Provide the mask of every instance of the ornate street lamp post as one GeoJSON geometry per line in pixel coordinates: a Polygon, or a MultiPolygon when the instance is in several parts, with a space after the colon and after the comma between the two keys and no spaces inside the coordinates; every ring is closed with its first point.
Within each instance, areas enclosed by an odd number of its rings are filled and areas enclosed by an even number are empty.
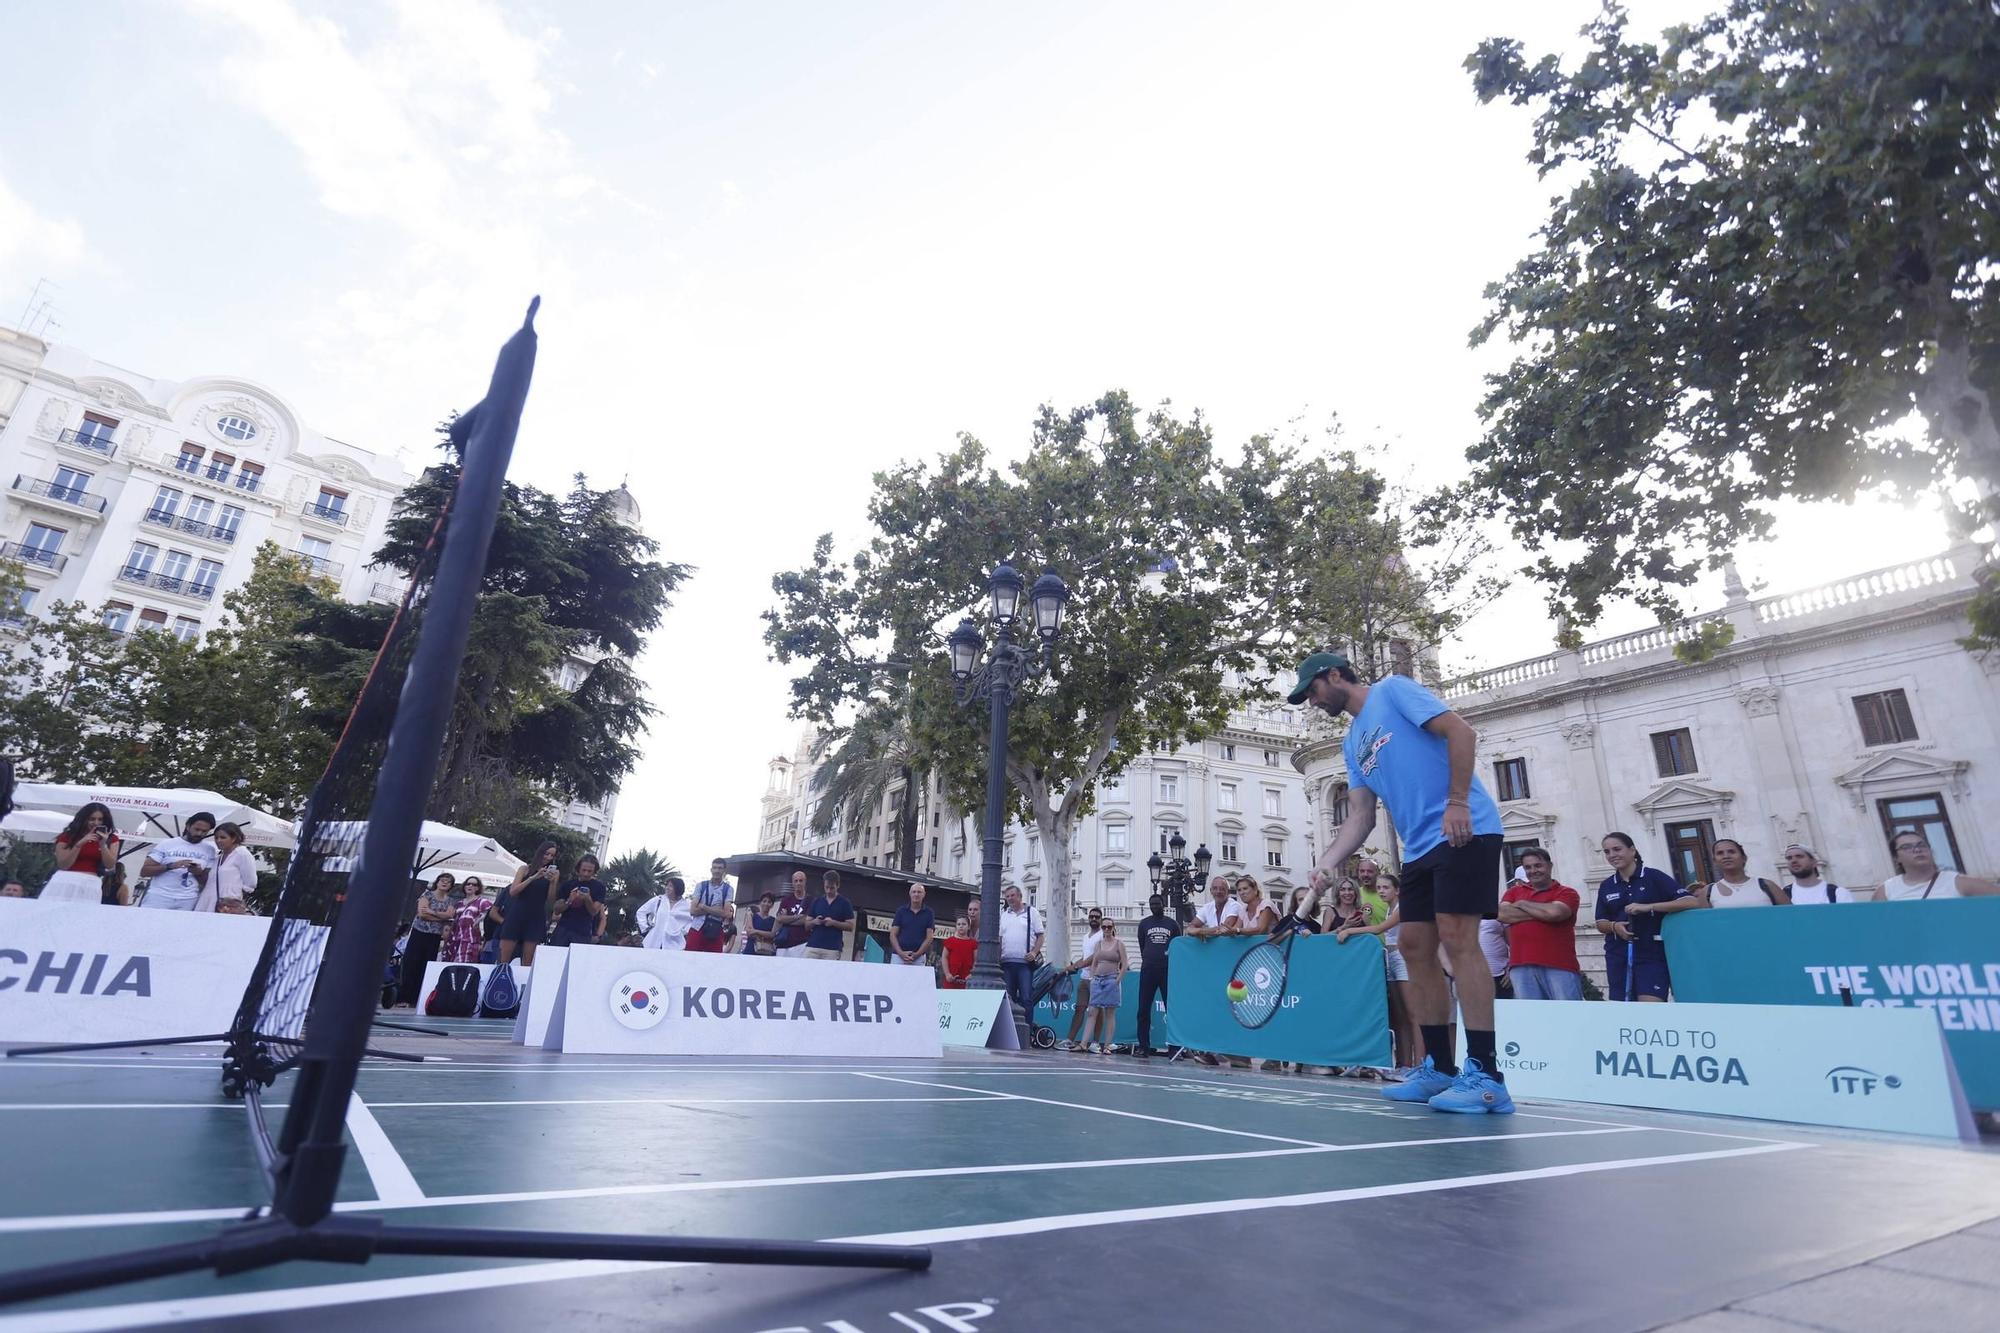
{"type": "MultiPolygon", "coordinates": [[[[963,619],[948,638],[955,697],[960,705],[983,699],[991,703],[987,801],[983,838],[980,926],[975,961],[967,986],[974,989],[1005,989],[999,944],[1001,859],[1007,788],[1006,761],[1010,703],[1020,685],[1039,676],[1052,663],[1054,644],[1070,594],[1062,579],[1050,572],[1038,577],[1029,596],[1034,632],[1041,651],[1015,641],[1025,580],[1012,566],[1002,563],[993,570],[988,585],[995,640],[987,655],[982,635],[971,619],[963,619]]],[[[1014,1005],[1014,1019],[1023,1050],[1028,1047],[1028,1015],[1014,1005]]],[[[1051,866],[1052,874],[1065,869],[1051,866]]]]}
{"type": "Polygon", "coordinates": [[[1156,852],[1146,862],[1155,891],[1165,894],[1172,905],[1177,919],[1183,926],[1193,917],[1192,895],[1204,885],[1213,858],[1205,843],[1197,848],[1191,862],[1184,855],[1187,841],[1178,830],[1169,838],[1168,849],[1172,856],[1165,860],[1156,852]]]}

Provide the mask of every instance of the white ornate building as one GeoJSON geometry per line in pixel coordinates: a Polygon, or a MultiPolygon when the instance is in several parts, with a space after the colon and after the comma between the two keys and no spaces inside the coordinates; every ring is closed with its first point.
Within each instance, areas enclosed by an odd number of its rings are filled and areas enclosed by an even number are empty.
{"type": "MultiPolygon", "coordinates": [[[[1146,860],[1179,832],[1189,855],[1204,844],[1214,856],[1212,872],[1252,873],[1273,899],[1281,900],[1305,880],[1317,852],[1304,781],[1292,761],[1293,751],[1305,738],[1305,719],[1279,702],[1246,702],[1218,735],[1174,749],[1140,755],[1116,778],[1099,785],[1095,810],[1080,822],[1071,846],[1075,912],[1071,947],[1081,940],[1083,913],[1094,904],[1126,923],[1144,916],[1152,888],[1146,860]]],[[[880,865],[895,864],[895,821],[902,787],[892,787],[881,810],[868,812],[858,838],[848,838],[843,818],[824,836],[811,832],[814,774],[810,738],[802,738],[792,757],[773,757],[762,805],[759,850],[794,848],[814,855],[880,865]]],[[[950,808],[933,789],[920,795],[917,870],[972,883],[980,881],[980,814],[950,808]]],[[[1018,886],[1039,905],[1047,868],[1036,829],[1015,821],[1006,829],[1002,884],[1018,886]]]]}
{"type": "MultiPolygon", "coordinates": [[[[1977,656],[1961,646],[1982,554],[1967,544],[1928,558],[1795,593],[1752,599],[1732,573],[1722,608],[1689,619],[1482,671],[1446,684],[1442,694],[1479,732],[1479,774],[1499,804],[1510,856],[1533,844],[1552,852],[1558,879],[1586,893],[1609,873],[1598,848],[1604,832],[1628,832],[1646,860],[1689,882],[1713,879],[1708,849],[1717,837],[1735,838],[1748,850],[1752,873],[1787,883],[1782,850],[1794,841],[1815,848],[1839,884],[1874,884],[1893,872],[1886,846],[1891,828],[1919,827],[1933,843],[1940,864],[1987,874],[2000,867],[2000,783],[2000,652],[1977,656]],[[1714,621],[1729,626],[1734,637],[1707,662],[1684,663],[1673,650],[1714,621]]],[[[1322,719],[1296,759],[1329,831],[1344,812],[1346,781],[1337,730],[1322,719]]],[[[1598,936],[1579,931],[1593,955],[1598,936]]],[[[1385,828],[1375,840],[1395,847],[1385,828]]]]}
{"type": "Polygon", "coordinates": [[[352,600],[392,600],[402,593],[399,575],[369,567],[398,493],[413,479],[397,461],[310,430],[283,399],[258,385],[225,376],[176,381],[149,378],[9,330],[0,330],[0,544],[0,555],[25,569],[28,587],[14,617],[53,600],[77,600],[102,611],[105,622],[122,631],[152,628],[192,638],[221,618],[221,595],[247,581],[257,547],[269,540],[307,560],[352,600]]]}

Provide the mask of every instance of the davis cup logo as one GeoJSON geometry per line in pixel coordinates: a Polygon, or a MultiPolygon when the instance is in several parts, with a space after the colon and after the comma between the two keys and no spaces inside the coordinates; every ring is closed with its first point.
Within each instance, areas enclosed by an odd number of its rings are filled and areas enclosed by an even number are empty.
{"type": "Polygon", "coordinates": [[[614,1017],[625,1027],[636,1030],[648,1029],[658,1024],[666,1015],[665,984],[650,972],[634,971],[624,975],[615,983],[609,998],[614,1017]]]}

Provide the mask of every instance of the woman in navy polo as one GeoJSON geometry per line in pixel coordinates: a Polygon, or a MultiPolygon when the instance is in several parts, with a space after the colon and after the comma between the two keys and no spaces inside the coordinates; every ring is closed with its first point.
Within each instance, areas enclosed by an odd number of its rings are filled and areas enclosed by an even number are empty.
{"type": "Polygon", "coordinates": [[[1599,885],[1594,926],[1604,937],[1609,999],[1666,1002],[1672,986],[1661,931],[1662,916],[1700,906],[1700,901],[1671,875],[1644,864],[1632,839],[1620,831],[1606,834],[1600,848],[1614,872],[1599,885]]]}

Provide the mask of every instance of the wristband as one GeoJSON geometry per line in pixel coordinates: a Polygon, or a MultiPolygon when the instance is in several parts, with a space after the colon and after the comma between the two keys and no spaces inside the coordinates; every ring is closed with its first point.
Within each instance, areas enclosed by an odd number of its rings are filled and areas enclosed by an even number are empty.
{"type": "Polygon", "coordinates": [[[1462,798],[1447,798],[1445,805],[1448,807],[1457,806],[1469,809],[1469,800],[1462,798]]]}

